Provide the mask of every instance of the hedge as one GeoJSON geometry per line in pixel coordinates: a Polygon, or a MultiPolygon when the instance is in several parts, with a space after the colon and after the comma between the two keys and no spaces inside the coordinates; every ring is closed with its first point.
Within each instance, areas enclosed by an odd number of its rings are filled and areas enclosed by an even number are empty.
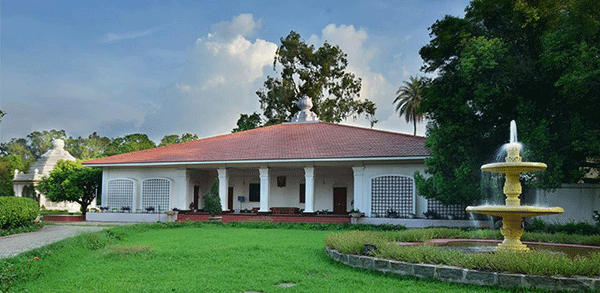
{"type": "Polygon", "coordinates": [[[39,206],[37,202],[29,198],[9,196],[2,196],[0,199],[0,229],[15,228],[28,225],[33,224],[39,213],[39,206]]]}

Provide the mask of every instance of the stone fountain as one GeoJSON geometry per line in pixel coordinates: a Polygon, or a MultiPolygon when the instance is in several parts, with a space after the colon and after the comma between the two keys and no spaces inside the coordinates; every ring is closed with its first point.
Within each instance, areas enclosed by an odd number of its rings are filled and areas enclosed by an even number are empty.
{"type": "Polygon", "coordinates": [[[537,216],[557,214],[565,212],[561,207],[553,207],[521,206],[519,197],[522,192],[520,177],[521,173],[541,171],[547,168],[547,164],[536,162],[523,162],[520,154],[522,146],[517,139],[517,128],[514,119],[510,125],[510,142],[503,146],[507,151],[507,155],[504,162],[486,164],[481,167],[481,170],[496,173],[504,173],[506,178],[503,191],[506,196],[505,205],[494,205],[468,206],[465,211],[480,214],[490,215],[502,218],[503,225],[501,232],[504,237],[504,241],[497,246],[496,250],[521,251],[527,251],[530,249],[524,244],[520,240],[523,234],[522,222],[524,218],[537,216]]]}

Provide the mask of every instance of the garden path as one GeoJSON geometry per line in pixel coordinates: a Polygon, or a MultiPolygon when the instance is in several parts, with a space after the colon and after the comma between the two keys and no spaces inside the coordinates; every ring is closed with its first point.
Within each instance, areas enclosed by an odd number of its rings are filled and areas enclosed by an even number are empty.
{"type": "Polygon", "coordinates": [[[49,225],[45,225],[40,231],[10,235],[0,237],[0,259],[14,256],[26,251],[44,246],[66,238],[72,237],[85,232],[90,232],[102,230],[110,227],[110,225],[100,224],[91,222],[79,222],[76,224],[72,223],[66,224],[65,223],[49,225]]]}

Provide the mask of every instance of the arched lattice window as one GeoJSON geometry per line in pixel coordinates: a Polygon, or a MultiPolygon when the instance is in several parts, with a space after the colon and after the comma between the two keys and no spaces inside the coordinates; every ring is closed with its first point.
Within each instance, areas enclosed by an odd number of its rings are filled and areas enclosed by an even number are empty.
{"type": "Polygon", "coordinates": [[[134,186],[134,181],[130,179],[114,179],[108,181],[107,199],[106,206],[112,209],[113,208],[121,209],[123,207],[128,207],[133,208],[134,186]]]}
{"type": "Polygon", "coordinates": [[[142,209],[149,207],[153,207],[157,210],[170,210],[170,200],[171,182],[167,179],[156,178],[154,179],[147,179],[142,182],[142,209]]]}
{"type": "Polygon", "coordinates": [[[411,213],[413,213],[414,197],[414,182],[412,178],[401,176],[387,175],[374,178],[371,181],[371,213],[373,217],[387,217],[392,218],[407,217],[411,213]]]}

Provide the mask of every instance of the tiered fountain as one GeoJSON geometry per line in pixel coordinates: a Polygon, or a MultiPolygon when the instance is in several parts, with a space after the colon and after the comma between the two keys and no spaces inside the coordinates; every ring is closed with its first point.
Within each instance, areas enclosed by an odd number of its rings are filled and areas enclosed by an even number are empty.
{"type": "Polygon", "coordinates": [[[496,216],[502,218],[503,225],[501,232],[504,237],[504,241],[497,246],[496,250],[523,251],[527,251],[530,249],[524,244],[520,240],[523,234],[522,222],[524,218],[537,216],[557,214],[565,212],[561,207],[552,207],[520,206],[520,197],[522,190],[520,179],[520,173],[541,171],[547,168],[547,164],[536,162],[523,162],[520,154],[522,146],[517,140],[517,130],[515,121],[513,120],[510,125],[510,142],[502,147],[508,152],[504,162],[486,164],[481,167],[481,170],[496,173],[504,173],[506,178],[503,191],[506,196],[505,205],[494,205],[470,206],[466,208],[466,212],[496,216]]]}

